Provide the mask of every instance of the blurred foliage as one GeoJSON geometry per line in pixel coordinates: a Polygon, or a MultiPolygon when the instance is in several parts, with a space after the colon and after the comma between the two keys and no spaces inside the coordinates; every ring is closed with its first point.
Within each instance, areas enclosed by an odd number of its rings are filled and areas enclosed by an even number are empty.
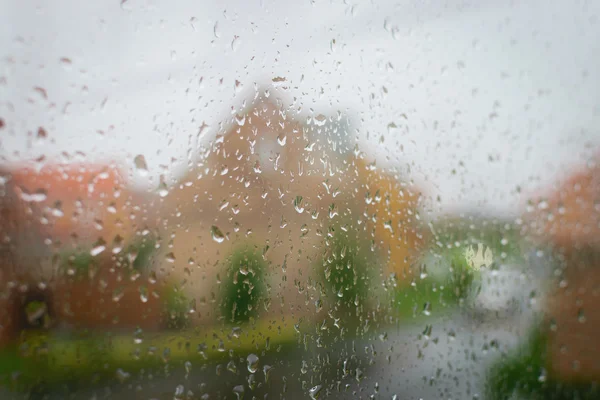
{"type": "Polygon", "coordinates": [[[429,226],[434,233],[434,241],[437,248],[447,248],[451,246],[458,247],[473,245],[482,244],[487,248],[491,249],[496,258],[513,262],[521,262],[525,260],[523,259],[525,241],[520,232],[519,226],[513,222],[474,216],[470,216],[454,219],[444,218],[437,221],[429,226]]]}
{"type": "Polygon", "coordinates": [[[456,248],[444,252],[443,258],[450,266],[446,274],[434,276],[429,275],[424,264],[420,267],[420,272],[408,287],[396,287],[394,294],[394,305],[396,310],[401,316],[410,317],[428,316],[433,314],[437,315],[449,311],[453,307],[460,305],[467,305],[478,294],[480,279],[480,272],[471,268],[465,256],[464,249],[456,248]]]}
{"type": "Polygon", "coordinates": [[[486,385],[487,399],[492,400],[505,400],[512,399],[516,396],[533,400],[591,400],[600,398],[600,387],[595,383],[567,383],[548,376],[546,369],[548,364],[547,353],[547,334],[539,327],[532,331],[528,340],[524,343],[513,353],[503,358],[493,365],[488,374],[486,385]]]}
{"type": "Polygon", "coordinates": [[[479,283],[480,272],[472,268],[465,256],[464,249],[458,248],[449,252],[448,257],[450,264],[450,273],[445,283],[446,288],[450,294],[460,304],[471,301],[477,294],[480,289],[479,283]]]}
{"type": "Polygon", "coordinates": [[[327,296],[328,304],[335,310],[339,312],[344,319],[358,317],[368,302],[370,280],[369,271],[376,269],[377,259],[371,250],[368,242],[357,237],[351,230],[345,231],[339,228],[335,228],[330,231],[331,236],[327,240],[326,249],[318,269],[319,277],[327,296]]]}
{"type": "Polygon", "coordinates": [[[139,272],[146,272],[149,268],[152,260],[152,256],[156,248],[156,240],[152,238],[144,238],[133,243],[126,249],[126,254],[137,254],[132,264],[133,269],[139,272]]]}
{"type": "Polygon", "coordinates": [[[259,309],[259,305],[265,294],[265,274],[267,269],[267,265],[261,254],[256,250],[249,246],[237,249],[228,259],[228,266],[225,278],[223,280],[221,291],[221,314],[227,321],[234,322],[246,322],[253,318],[257,317],[259,309]]]}
{"type": "Polygon", "coordinates": [[[264,320],[248,329],[237,328],[234,336],[231,331],[221,328],[215,328],[187,330],[170,333],[143,333],[138,335],[85,333],[79,332],[73,334],[30,332],[22,337],[20,343],[0,349],[0,386],[21,393],[22,398],[45,398],[51,393],[51,398],[71,398],[72,392],[93,387],[104,387],[108,384],[133,382],[142,372],[158,378],[170,376],[177,371],[185,370],[185,364],[190,362],[193,366],[220,363],[229,358],[229,352],[220,351],[224,348],[233,349],[240,358],[257,351],[257,337],[269,337],[269,347],[278,351],[290,351],[297,347],[297,334],[292,325],[282,326],[276,333],[272,331],[273,320],[264,320]]]}
{"type": "MultiPolygon", "coordinates": [[[[127,246],[118,254],[114,256],[121,266],[139,272],[146,272],[149,268],[152,261],[152,256],[155,250],[156,239],[149,237],[145,237],[140,240],[137,240],[127,246]]],[[[69,251],[65,252],[60,255],[62,269],[72,269],[68,274],[80,277],[88,276],[90,272],[90,267],[96,268],[100,262],[98,258],[93,256],[88,248],[74,251],[69,251]]]]}
{"type": "Polygon", "coordinates": [[[189,300],[181,290],[172,285],[168,285],[164,291],[163,297],[165,302],[165,307],[167,315],[167,327],[173,329],[180,329],[188,327],[190,322],[188,317],[189,307],[189,300]]]}

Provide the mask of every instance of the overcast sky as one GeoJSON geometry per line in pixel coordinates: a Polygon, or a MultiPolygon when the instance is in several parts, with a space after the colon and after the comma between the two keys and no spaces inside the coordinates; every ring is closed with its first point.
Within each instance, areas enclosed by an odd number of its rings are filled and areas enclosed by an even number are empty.
{"type": "Polygon", "coordinates": [[[45,156],[51,160],[65,150],[87,160],[123,159],[131,166],[136,155],[144,154],[152,180],[165,171],[175,176],[186,168],[189,145],[203,123],[209,126],[203,140],[210,140],[220,122],[227,121],[256,82],[271,84],[274,77],[286,78],[285,87],[272,87],[273,95],[302,106],[302,114],[346,112],[356,123],[361,148],[380,164],[411,165],[411,174],[433,197],[440,195],[442,210],[479,209],[516,213],[526,193],[553,180],[564,166],[580,164],[600,143],[600,1],[502,1],[498,0],[450,1],[260,1],[124,1],[26,1],[0,0],[0,116],[7,125],[0,133],[0,159],[4,162],[45,156]],[[48,131],[47,139],[34,138],[40,125],[48,131]]]}

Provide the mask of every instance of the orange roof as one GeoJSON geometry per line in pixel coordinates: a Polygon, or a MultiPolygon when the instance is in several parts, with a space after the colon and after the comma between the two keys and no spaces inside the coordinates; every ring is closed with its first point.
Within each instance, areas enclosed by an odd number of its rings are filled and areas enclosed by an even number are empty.
{"type": "Polygon", "coordinates": [[[38,170],[30,166],[14,169],[10,172],[12,184],[20,189],[23,193],[24,200],[28,200],[26,196],[34,193],[45,193],[48,197],[87,198],[96,198],[110,195],[125,184],[119,169],[115,165],[89,164],[47,164],[38,170]]]}

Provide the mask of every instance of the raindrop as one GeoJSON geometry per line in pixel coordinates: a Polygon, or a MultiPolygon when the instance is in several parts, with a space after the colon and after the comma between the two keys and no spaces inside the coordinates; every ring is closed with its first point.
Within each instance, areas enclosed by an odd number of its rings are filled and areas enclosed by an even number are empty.
{"type": "Polygon", "coordinates": [[[387,126],[388,135],[389,134],[395,134],[398,128],[397,126],[394,122],[390,122],[387,126]]]}
{"type": "Polygon", "coordinates": [[[272,367],[268,365],[264,365],[263,368],[263,372],[265,376],[265,382],[266,384],[269,380],[270,375],[272,370],[272,367]]]}
{"type": "Polygon", "coordinates": [[[244,396],[245,390],[243,385],[238,385],[233,388],[233,392],[236,396],[237,400],[242,400],[244,396]]]}
{"type": "Polygon", "coordinates": [[[225,239],[225,237],[221,230],[216,226],[212,225],[214,226],[211,226],[211,236],[214,241],[218,243],[222,243],[225,239]]]}
{"type": "Polygon", "coordinates": [[[28,202],[35,202],[33,203],[41,202],[45,201],[47,198],[47,192],[43,189],[39,189],[32,193],[30,193],[22,189],[21,190],[21,194],[20,196],[23,201],[28,202]]]}
{"type": "Polygon", "coordinates": [[[317,400],[319,397],[323,387],[323,385],[317,385],[309,389],[309,395],[313,400],[317,400]]]}
{"type": "Polygon", "coordinates": [[[102,253],[106,248],[106,244],[104,240],[100,239],[101,240],[98,240],[94,246],[90,251],[90,255],[93,257],[94,257],[102,253]]]}
{"type": "Polygon", "coordinates": [[[362,380],[363,376],[363,371],[359,368],[356,369],[355,378],[357,382],[360,382],[362,380]]]}
{"type": "Polygon", "coordinates": [[[241,43],[241,41],[240,37],[236,35],[233,39],[231,43],[231,47],[233,51],[237,51],[241,43]]]}
{"type": "Polygon", "coordinates": [[[277,138],[277,143],[282,147],[286,145],[287,137],[286,135],[282,133],[277,138]]]}
{"type": "Polygon", "coordinates": [[[259,357],[254,354],[250,354],[247,358],[247,368],[250,373],[254,373],[258,370],[259,364],[259,357]]]}
{"type": "Polygon", "coordinates": [[[429,302],[425,302],[423,309],[423,313],[427,316],[430,316],[431,314],[431,303],[429,302]]]}
{"type": "Polygon", "coordinates": [[[120,368],[119,367],[116,371],[116,378],[122,383],[129,379],[131,375],[131,374],[127,372],[120,368]]]}
{"type": "Polygon", "coordinates": [[[164,197],[163,198],[167,196],[169,192],[166,184],[162,178],[161,181],[159,185],[159,189],[158,192],[160,197],[164,197]]]}
{"type": "Polygon", "coordinates": [[[322,114],[320,114],[314,118],[315,124],[320,127],[325,125],[326,121],[326,116],[322,114]]]}
{"type": "Polygon", "coordinates": [[[137,171],[140,175],[145,176],[148,174],[148,169],[146,161],[144,156],[140,154],[134,158],[134,163],[137,171]]]}
{"type": "Polygon", "coordinates": [[[236,114],[235,119],[236,123],[240,126],[244,126],[246,121],[246,116],[244,115],[240,115],[236,114]]]}
{"type": "Polygon", "coordinates": [[[134,334],[134,338],[133,340],[135,344],[141,344],[143,341],[143,333],[142,329],[138,327],[135,331],[134,334]]]}
{"type": "Polygon", "coordinates": [[[174,400],[182,400],[184,397],[184,392],[185,390],[183,385],[178,385],[175,390],[174,396],[174,400]]]}
{"type": "Polygon", "coordinates": [[[234,374],[237,374],[237,367],[234,361],[232,360],[230,360],[226,366],[227,370],[234,374]]]}
{"type": "Polygon", "coordinates": [[[275,87],[279,87],[283,85],[286,81],[286,78],[282,77],[276,77],[272,79],[273,86],[275,87]]]}
{"type": "Polygon", "coordinates": [[[294,206],[295,210],[299,213],[303,213],[304,209],[303,202],[303,197],[301,196],[296,196],[296,198],[294,200],[294,206]]]}

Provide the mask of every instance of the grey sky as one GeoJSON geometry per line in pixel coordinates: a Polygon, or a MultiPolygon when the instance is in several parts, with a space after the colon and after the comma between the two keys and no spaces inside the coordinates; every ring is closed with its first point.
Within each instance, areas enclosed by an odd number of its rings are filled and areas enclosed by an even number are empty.
{"type": "Polygon", "coordinates": [[[412,176],[434,196],[440,195],[442,210],[472,207],[515,213],[525,194],[514,191],[519,185],[526,193],[556,177],[562,166],[580,163],[600,142],[600,3],[595,1],[397,1],[241,1],[219,2],[183,1],[83,1],[0,1],[0,78],[0,116],[8,125],[0,134],[0,155],[4,161],[81,151],[86,159],[125,158],[131,165],[136,154],[144,154],[153,177],[168,170],[175,173],[185,168],[189,144],[203,122],[211,126],[204,138],[208,141],[219,123],[231,117],[231,106],[238,106],[255,82],[270,82],[273,77],[286,77],[289,89],[273,88],[272,94],[302,106],[302,114],[346,112],[356,121],[362,148],[380,164],[411,165],[412,176]],[[49,137],[43,141],[31,140],[26,133],[45,126],[49,137]],[[34,87],[45,88],[47,100],[34,87]],[[390,122],[398,128],[388,130],[390,122]]]}

